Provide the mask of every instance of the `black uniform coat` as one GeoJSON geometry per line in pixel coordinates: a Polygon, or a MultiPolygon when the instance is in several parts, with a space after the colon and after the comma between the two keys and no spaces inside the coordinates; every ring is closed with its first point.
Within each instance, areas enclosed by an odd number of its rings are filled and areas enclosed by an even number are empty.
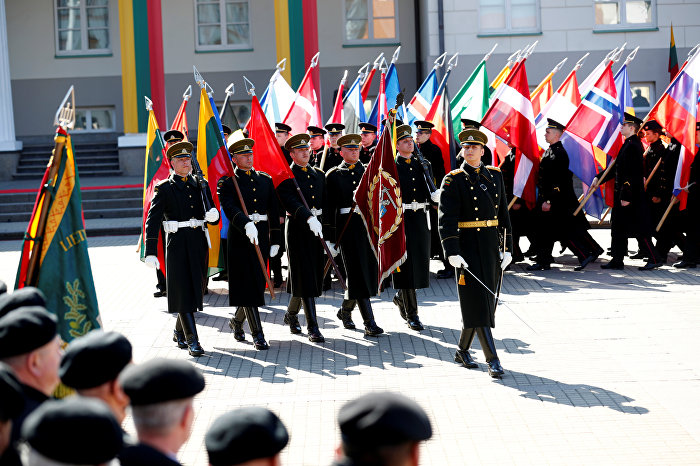
{"type": "Polygon", "coordinates": [[[323,167],[321,167],[321,163],[323,156],[323,149],[321,149],[315,153],[313,164],[310,160],[310,164],[316,167],[321,168],[325,171],[329,170],[329,169],[338,165],[343,162],[343,160],[340,154],[340,147],[334,148],[329,146],[327,151],[326,158],[325,162],[323,167]]]}
{"type": "Polygon", "coordinates": [[[611,216],[611,230],[627,237],[642,237],[650,234],[650,220],[644,193],[644,182],[643,147],[641,141],[637,135],[632,135],[625,140],[616,158],[615,163],[608,175],[601,179],[601,184],[615,178],[614,195],[614,203],[611,216]],[[620,204],[623,200],[629,202],[628,206],[624,207],[620,204]]]}
{"type": "Polygon", "coordinates": [[[313,214],[309,209],[322,210],[325,191],[325,175],[323,171],[310,165],[303,168],[293,163],[291,169],[308,205],[308,210],[304,205],[292,179],[283,181],[277,188],[277,192],[282,205],[287,212],[285,224],[285,234],[289,264],[288,291],[295,297],[319,297],[322,293],[324,258],[324,251],[318,237],[311,232],[307,221],[313,214]]]}
{"type": "MultiPolygon", "coordinates": [[[[202,285],[207,276],[207,261],[209,249],[203,228],[180,227],[177,232],[167,234],[165,255],[166,269],[166,281],[168,308],[168,313],[189,313],[202,310],[203,304],[202,285]]],[[[163,221],[186,221],[192,219],[203,220],[205,212],[202,194],[203,191],[213,206],[209,189],[205,181],[205,189],[200,190],[194,178],[190,175],[184,178],[172,173],[169,178],[158,183],[155,187],[146,223],[146,255],[157,255],[157,240],[163,221]]]]}
{"type": "MultiPolygon", "coordinates": [[[[427,218],[428,213],[426,209],[415,210],[404,209],[403,216],[407,255],[406,261],[392,274],[393,288],[398,289],[413,289],[426,288],[430,286],[429,266],[430,262],[430,231],[427,218]]],[[[412,157],[408,159],[397,155],[396,163],[403,204],[409,204],[413,202],[424,203],[430,203],[430,193],[426,183],[423,168],[418,160],[412,157]]],[[[426,164],[430,167],[430,163],[426,160],[426,164]]]]}
{"type": "Polygon", "coordinates": [[[26,384],[20,383],[20,387],[22,391],[22,396],[24,400],[24,409],[17,417],[12,420],[12,428],[10,444],[13,444],[20,440],[21,436],[21,428],[26,418],[45,401],[50,399],[43,393],[26,384]]]}
{"type": "Polygon", "coordinates": [[[573,213],[577,208],[579,203],[573,187],[573,174],[569,169],[569,157],[561,142],[555,142],[545,151],[540,161],[537,186],[538,190],[537,204],[542,220],[540,226],[551,231],[557,230],[565,234],[573,231],[588,230],[590,226],[582,210],[574,217],[573,213]],[[551,205],[550,212],[541,212],[541,205],[548,201],[551,205]]]}
{"type": "MultiPolygon", "coordinates": [[[[511,227],[504,183],[499,169],[492,166],[475,168],[465,163],[462,167],[449,173],[443,181],[439,206],[439,228],[445,256],[461,255],[467,263],[469,270],[481,280],[491,291],[496,292],[501,273],[499,252],[503,249],[501,235],[505,229],[506,238],[505,251],[512,251],[511,227]],[[458,228],[458,222],[492,220],[498,219],[499,227],[467,228],[458,228]]],[[[457,271],[457,286],[464,328],[495,326],[495,297],[465,271],[457,271]]]]}
{"type": "Polygon", "coordinates": [[[367,147],[361,146],[360,150],[360,154],[359,161],[364,165],[368,164],[375,151],[378,141],[376,138],[371,145],[367,147]]]}
{"type": "MultiPolygon", "coordinates": [[[[229,295],[229,306],[250,307],[257,307],[265,304],[264,294],[266,283],[255,248],[245,233],[245,225],[252,220],[244,214],[231,177],[223,177],[219,181],[217,191],[222,209],[230,220],[228,233],[229,295]]],[[[235,167],[235,175],[246,207],[249,214],[267,215],[269,220],[257,222],[259,248],[266,263],[269,257],[270,245],[280,245],[279,205],[272,180],[267,173],[257,171],[253,169],[246,171],[235,167]]]]}
{"type": "Polygon", "coordinates": [[[142,443],[136,445],[125,447],[119,455],[118,455],[121,466],[178,466],[182,464],[178,461],[168,456],[156,449],[148,445],[142,443]]]}
{"type": "Polygon", "coordinates": [[[290,164],[292,163],[292,159],[289,150],[287,150],[284,146],[280,146],[281,149],[287,163],[290,164]]]}
{"type": "Polygon", "coordinates": [[[324,238],[337,245],[337,240],[350,214],[351,220],[339,245],[346,270],[347,289],[346,293],[347,299],[361,299],[375,296],[378,292],[378,264],[370,243],[365,225],[360,215],[354,211],[349,214],[341,214],[339,209],[353,206],[353,194],[359,183],[366,168],[360,163],[350,165],[344,162],[326,172],[326,198],[323,209],[324,215],[324,238]]]}
{"type": "MultiPolygon", "coordinates": [[[[531,212],[527,207],[525,201],[518,197],[509,211],[511,223],[513,230],[513,235],[514,239],[527,235],[531,232],[532,226],[530,220],[531,216],[529,215],[531,212]],[[514,206],[520,206],[516,209],[514,206]]],[[[515,167],[515,149],[512,149],[505,158],[500,167],[505,186],[508,202],[510,203],[513,198],[515,167]]]]}
{"type": "MultiPolygon", "coordinates": [[[[429,140],[422,144],[417,144],[422,154],[431,164],[434,181],[436,187],[440,186],[445,175],[444,161],[442,153],[439,147],[429,140]]],[[[431,236],[430,249],[431,257],[437,255],[442,257],[442,251],[437,224],[437,206],[431,206],[430,210],[431,232],[431,236]]]]}

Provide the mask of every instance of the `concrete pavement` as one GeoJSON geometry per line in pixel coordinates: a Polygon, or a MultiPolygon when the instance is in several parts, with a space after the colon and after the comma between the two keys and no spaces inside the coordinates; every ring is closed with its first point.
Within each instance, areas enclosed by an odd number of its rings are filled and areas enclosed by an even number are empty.
{"type": "MultiPolygon", "coordinates": [[[[195,360],[171,341],[174,319],[166,311],[165,298],[152,298],[156,274],[138,261],[135,236],[89,238],[90,254],[104,328],[127,334],[135,349],[135,362],[158,356],[190,360],[205,373],[207,389],[195,399],[197,413],[192,437],[179,454],[183,464],[208,464],[202,437],[217,415],[242,405],[263,405],[278,413],[291,432],[291,442],[283,452],[283,465],[329,465],[340,437],[334,419],[341,404],[369,390],[396,390],[416,399],[430,415],[436,434],[422,449],[422,464],[700,464],[700,288],[700,270],[679,270],[668,267],[647,273],[635,270],[643,261],[628,261],[627,270],[609,273],[593,263],[583,272],[573,272],[574,257],[563,255],[550,272],[529,273],[519,264],[506,274],[494,335],[506,376],[501,380],[490,379],[477,341],[473,348],[480,369],[466,370],[451,361],[460,331],[460,317],[453,280],[433,280],[429,289],[418,291],[420,314],[427,330],[419,333],[408,330],[390,300],[391,288],[373,301],[376,319],[388,333],[378,338],[364,337],[362,331],[345,331],[334,316],[342,297],[339,285],[318,300],[319,321],[327,342],[313,345],[303,336],[292,336],[282,321],[289,295],[282,292],[260,312],[270,351],[254,351],[248,333],[246,343],[235,342],[226,322],[231,315],[226,284],[211,281],[204,312],[197,316],[200,338],[208,355],[195,360]]],[[[14,283],[20,241],[0,242],[0,279],[14,283]]],[[[605,248],[609,243],[609,230],[597,230],[592,233],[605,248]]],[[[353,316],[361,329],[358,311],[353,316]]],[[[128,418],[125,428],[134,430],[128,418]]]]}

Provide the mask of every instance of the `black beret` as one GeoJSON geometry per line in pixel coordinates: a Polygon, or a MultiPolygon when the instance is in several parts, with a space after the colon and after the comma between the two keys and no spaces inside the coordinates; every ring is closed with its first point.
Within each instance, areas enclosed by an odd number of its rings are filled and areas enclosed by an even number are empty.
{"type": "Polygon", "coordinates": [[[45,345],[53,340],[57,333],[57,318],[42,307],[35,306],[31,307],[21,307],[0,318],[0,359],[29,353],[45,345]]]}
{"type": "Polygon", "coordinates": [[[655,120],[650,120],[644,125],[643,129],[646,130],[650,130],[659,133],[661,133],[663,130],[662,126],[655,120]]]}
{"type": "Polygon", "coordinates": [[[398,393],[386,392],[378,392],[364,395],[345,404],[340,410],[338,416],[338,421],[341,432],[343,443],[360,449],[394,445],[409,442],[415,442],[429,439],[432,435],[432,428],[428,417],[424,410],[414,401],[398,393]]]}
{"type": "Polygon", "coordinates": [[[46,301],[45,296],[42,291],[34,287],[24,287],[13,292],[0,295],[0,317],[17,308],[27,306],[35,306],[46,307],[46,301]]]}
{"type": "Polygon", "coordinates": [[[54,461],[71,464],[92,465],[109,462],[116,457],[123,445],[123,431],[107,405],[98,399],[75,396],[64,400],[51,400],[43,403],[27,417],[22,426],[22,437],[40,454],[54,461]]]}
{"type": "Polygon", "coordinates": [[[292,129],[289,125],[282,123],[275,123],[275,131],[278,132],[290,132],[293,130],[292,129]]]}
{"type": "Polygon", "coordinates": [[[0,363],[0,400],[3,400],[0,404],[0,421],[4,421],[15,418],[21,414],[25,404],[20,383],[13,372],[10,367],[4,364],[0,363]]]}
{"type": "Polygon", "coordinates": [[[130,398],[133,406],[154,404],[193,397],[204,389],[205,383],[203,376],[200,371],[191,364],[185,361],[161,358],[155,358],[140,364],[127,367],[120,376],[119,380],[125,392],[130,398]]]}
{"type": "Polygon", "coordinates": [[[279,418],[269,410],[259,407],[243,407],[225,414],[216,419],[207,432],[205,438],[205,443],[209,457],[210,464],[214,466],[220,466],[244,463],[256,459],[273,457],[287,445],[289,438],[287,430],[279,418]]]}
{"type": "Polygon", "coordinates": [[[132,360],[132,346],[126,337],[116,332],[104,332],[100,330],[94,330],[83,336],[72,341],[67,347],[59,367],[59,376],[64,384],[75,389],[87,389],[99,386],[118,377],[121,372],[132,360]]]}

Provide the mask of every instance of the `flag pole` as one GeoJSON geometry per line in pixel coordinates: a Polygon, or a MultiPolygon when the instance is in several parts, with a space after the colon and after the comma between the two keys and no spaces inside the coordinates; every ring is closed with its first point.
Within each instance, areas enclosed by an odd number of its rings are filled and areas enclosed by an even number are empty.
{"type": "Polygon", "coordinates": [[[616,158],[613,158],[604,171],[600,178],[596,178],[581,202],[573,214],[575,216],[581,211],[586,203],[600,185],[600,179],[605,178],[615,164],[616,158]]]}
{"type": "MultiPolygon", "coordinates": [[[[230,83],[228,87],[225,90],[226,97],[219,113],[219,118],[223,117],[224,110],[226,107],[229,101],[231,96],[233,96],[235,92],[235,88],[234,83],[230,83]]],[[[224,141],[225,143],[228,141],[224,141]]]]}
{"type": "MultiPolygon", "coordinates": [[[[54,139],[55,144],[48,165],[48,175],[46,183],[40,187],[41,192],[42,204],[38,220],[36,234],[33,241],[30,257],[28,263],[25,286],[35,286],[38,280],[38,276],[37,272],[40,258],[42,252],[45,228],[49,209],[52,199],[53,192],[49,185],[54,186],[56,176],[60,165],[66,138],[55,136],[54,139]]],[[[75,104],[74,87],[72,84],[58,108],[54,120],[54,125],[59,127],[61,130],[72,129],[75,123],[75,104]]]]}
{"type": "Polygon", "coordinates": [[[674,205],[680,202],[677,196],[672,196],[672,198],[666,210],[655,229],[656,232],[659,232],[663,224],[670,213],[674,205]]]}
{"type": "MultiPolygon", "coordinates": [[[[257,256],[267,285],[270,291],[271,299],[275,299],[274,287],[267,272],[267,268],[258,244],[253,244],[257,256]]],[[[231,159],[230,154],[228,154],[227,159],[230,165],[232,175],[231,178],[242,210],[245,216],[248,217],[248,212],[235,175],[235,168],[231,159]]],[[[207,85],[200,73],[195,69],[195,79],[200,88],[204,90],[207,85]]]]}

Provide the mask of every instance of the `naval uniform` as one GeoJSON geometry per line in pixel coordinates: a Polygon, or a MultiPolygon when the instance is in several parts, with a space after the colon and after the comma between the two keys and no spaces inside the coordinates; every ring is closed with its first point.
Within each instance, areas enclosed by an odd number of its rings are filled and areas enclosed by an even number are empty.
{"type": "MultiPolygon", "coordinates": [[[[673,196],[673,189],[678,160],[680,156],[681,145],[676,139],[672,139],[670,144],[662,153],[660,166],[649,182],[647,189],[647,198],[650,203],[653,219],[652,226],[654,234],[657,240],[656,248],[662,262],[665,262],[669,251],[675,245],[684,250],[685,244],[681,229],[679,204],[674,205],[669,213],[660,230],[656,232],[656,227],[663,216],[673,196]],[[652,200],[653,196],[660,198],[660,202],[655,204],[652,200]]],[[[655,143],[654,151],[658,148],[655,143]]]]}
{"type": "Polygon", "coordinates": [[[495,297],[491,292],[497,293],[501,275],[500,254],[503,250],[512,251],[512,232],[508,210],[508,205],[504,182],[499,168],[481,165],[476,169],[465,162],[459,169],[451,171],[443,180],[439,206],[439,228],[445,257],[460,255],[466,261],[468,268],[491,291],[488,291],[466,271],[459,270],[456,278],[463,325],[458,351],[467,352],[475,335],[478,335],[488,363],[499,361],[490,329],[495,327],[495,297]],[[502,237],[505,233],[505,246],[502,237]]]}

